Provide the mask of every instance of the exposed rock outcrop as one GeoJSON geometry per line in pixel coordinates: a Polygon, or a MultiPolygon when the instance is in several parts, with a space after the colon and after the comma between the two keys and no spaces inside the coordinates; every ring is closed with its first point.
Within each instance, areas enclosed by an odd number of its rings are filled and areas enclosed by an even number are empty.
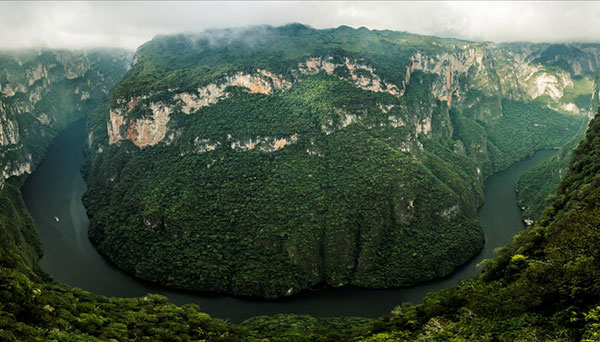
{"type": "MultiPolygon", "coordinates": [[[[450,107],[475,111],[485,120],[486,113],[496,113],[487,117],[498,117],[502,111],[500,98],[530,101],[546,95],[552,102],[547,104],[552,109],[572,113],[582,112],[575,103],[561,103],[566,88],[573,87],[573,80],[567,71],[549,69],[535,61],[537,50],[529,48],[515,52],[490,44],[465,44],[455,44],[454,50],[429,55],[423,52],[415,52],[405,66],[398,66],[406,69],[403,84],[394,84],[384,80],[373,66],[347,57],[311,57],[297,64],[295,69],[290,70],[291,78],[259,68],[253,73],[236,72],[191,91],[166,90],[173,101],[152,102],[151,98],[156,94],[148,94],[127,99],[117,99],[117,105],[111,108],[107,128],[110,145],[127,139],[139,147],[151,146],[163,141],[168,134],[168,125],[171,115],[178,113],[192,114],[229,97],[228,87],[242,87],[252,94],[270,95],[277,91],[287,91],[302,77],[322,73],[344,80],[363,90],[387,94],[402,98],[416,71],[434,75],[430,90],[432,96],[450,107]],[[130,116],[134,111],[146,113],[144,118],[130,116]],[[466,94],[475,90],[478,95],[474,97],[466,94]],[[487,103],[482,97],[497,99],[487,103]]],[[[390,116],[390,125],[395,128],[408,125],[413,127],[415,136],[432,134],[434,127],[429,113],[418,122],[408,123],[395,116],[390,116]]],[[[361,120],[361,113],[344,113],[337,124],[330,120],[322,124],[322,130],[327,134],[361,120]]],[[[379,105],[384,113],[392,109],[393,105],[379,105]]]]}
{"type": "Polygon", "coordinates": [[[337,68],[345,68],[350,76],[348,77],[340,76],[339,79],[348,80],[361,89],[376,92],[384,92],[396,96],[403,96],[403,91],[393,84],[384,82],[379,75],[376,74],[374,68],[370,66],[358,63],[357,61],[352,61],[345,56],[343,63],[334,63],[331,56],[323,59],[319,57],[310,58],[304,62],[298,64],[298,73],[306,75],[312,75],[317,74],[322,71],[329,75],[333,75],[337,68]]]}
{"type": "Polygon", "coordinates": [[[490,59],[488,50],[485,46],[476,48],[466,45],[456,52],[452,53],[446,53],[430,56],[425,55],[420,52],[415,53],[411,58],[411,62],[407,67],[405,80],[403,86],[405,86],[410,82],[411,76],[416,70],[431,74],[438,75],[431,89],[433,95],[441,101],[447,102],[449,108],[452,104],[452,98],[455,93],[458,92],[461,86],[458,80],[470,73],[470,77],[474,82],[473,86],[487,94],[499,94],[500,88],[489,68],[485,59],[490,59]]]}
{"type": "Polygon", "coordinates": [[[256,73],[252,74],[246,74],[239,72],[231,76],[228,76],[217,82],[198,88],[196,94],[186,92],[177,94],[173,97],[181,106],[182,112],[189,114],[198,110],[203,107],[213,104],[226,97],[227,97],[226,88],[232,86],[237,86],[245,88],[251,93],[270,94],[274,91],[279,90],[286,90],[292,87],[292,82],[287,80],[281,75],[275,75],[266,70],[258,69],[256,73]]]}
{"type": "Polygon", "coordinates": [[[273,152],[281,149],[298,141],[298,135],[296,134],[290,135],[292,136],[278,138],[274,137],[263,137],[257,136],[257,137],[245,140],[235,140],[230,143],[231,149],[238,151],[248,151],[252,150],[257,149],[263,152],[273,152]]]}
{"type": "Polygon", "coordinates": [[[77,52],[44,50],[38,51],[1,52],[3,58],[0,73],[0,162],[3,179],[31,172],[41,157],[42,148],[57,131],[76,119],[81,118],[92,110],[88,105],[94,105],[107,96],[110,88],[126,70],[131,56],[130,52],[116,50],[106,51],[89,51],[77,52]],[[61,97],[60,102],[55,99],[48,99],[48,96],[61,97]]]}

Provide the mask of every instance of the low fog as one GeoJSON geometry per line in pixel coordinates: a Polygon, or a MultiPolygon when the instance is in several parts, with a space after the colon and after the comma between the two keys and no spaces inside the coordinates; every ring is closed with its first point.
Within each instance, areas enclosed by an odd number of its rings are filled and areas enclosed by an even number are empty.
{"type": "Polygon", "coordinates": [[[345,25],[356,27],[364,26],[371,29],[386,29],[480,41],[531,41],[535,42],[590,41],[600,41],[600,2],[393,2],[203,2],[51,2],[1,2],[0,7],[0,48],[19,48],[38,47],[61,48],[118,47],[133,49],[157,34],[201,31],[209,28],[240,27],[265,24],[278,25],[294,22],[304,23],[317,28],[327,28],[345,25]]]}

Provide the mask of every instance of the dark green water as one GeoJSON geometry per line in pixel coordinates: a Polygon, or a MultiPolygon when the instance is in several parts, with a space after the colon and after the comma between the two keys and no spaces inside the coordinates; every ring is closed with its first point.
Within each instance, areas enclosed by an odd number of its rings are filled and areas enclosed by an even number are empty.
{"type": "Polygon", "coordinates": [[[177,304],[196,303],[206,312],[215,317],[227,318],[235,322],[257,315],[284,313],[310,314],[320,316],[357,316],[376,317],[387,313],[402,302],[420,302],[428,292],[450,287],[477,273],[477,265],[482,259],[493,257],[495,248],[510,242],[514,233],[524,228],[520,210],[516,204],[515,184],[523,173],[550,157],[556,151],[540,151],[532,157],[516,163],[507,170],[496,174],[489,178],[485,187],[485,203],[478,214],[486,235],[486,245],[480,254],[448,277],[407,288],[380,290],[353,288],[329,289],[310,291],[276,301],[243,298],[207,293],[197,293],[169,290],[136,279],[114,267],[101,256],[87,238],[88,219],[80,198],[87,188],[80,171],[83,160],[82,148],[85,142],[85,122],[79,121],[60,134],[49,148],[47,155],[37,169],[28,179],[22,190],[26,204],[36,223],[44,248],[44,255],[39,264],[57,281],[82,288],[98,294],[127,297],[142,296],[148,293],[158,293],[169,297],[170,301],[177,304]]]}

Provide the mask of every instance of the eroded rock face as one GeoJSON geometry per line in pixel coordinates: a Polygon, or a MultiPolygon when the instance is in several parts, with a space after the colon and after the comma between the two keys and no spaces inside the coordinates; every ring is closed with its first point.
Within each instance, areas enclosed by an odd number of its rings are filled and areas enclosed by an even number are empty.
{"type": "Polygon", "coordinates": [[[57,53],[56,58],[61,64],[63,68],[66,79],[74,79],[82,77],[89,68],[89,61],[86,55],[80,55],[74,56],[68,53],[57,53]]]}
{"type": "Polygon", "coordinates": [[[573,103],[568,103],[563,106],[563,109],[570,112],[577,113],[579,112],[579,108],[573,103]]]}
{"type": "MultiPolygon", "coordinates": [[[[467,104],[465,93],[474,88],[484,96],[498,99],[504,96],[510,99],[530,101],[544,95],[558,102],[564,95],[565,89],[574,85],[567,72],[554,70],[550,73],[541,65],[533,63],[533,52],[527,49],[517,53],[496,48],[493,44],[476,46],[464,44],[455,46],[455,51],[429,55],[419,52],[413,53],[407,65],[398,67],[406,68],[405,78],[402,84],[394,84],[383,80],[374,67],[346,57],[311,57],[300,63],[291,72],[292,80],[261,68],[250,74],[238,72],[199,87],[194,91],[179,92],[175,89],[168,89],[172,101],[146,103],[154,94],[117,100],[117,105],[110,109],[108,127],[109,145],[128,139],[140,148],[159,144],[168,134],[168,123],[171,115],[179,112],[192,114],[229,97],[228,87],[242,87],[252,94],[270,95],[277,91],[288,91],[301,77],[323,73],[349,82],[358,88],[368,91],[386,93],[396,97],[403,97],[414,73],[418,71],[436,76],[431,85],[431,95],[449,106],[458,108],[479,106],[480,98],[470,99],[467,104]],[[130,118],[130,112],[139,106],[147,114],[145,118],[130,118]]],[[[327,134],[361,120],[359,113],[344,113],[338,125],[328,121],[322,125],[322,131],[327,134]]],[[[432,134],[431,118],[424,117],[412,123],[415,136],[432,134]]],[[[501,105],[499,101],[482,105],[478,110],[482,116],[487,113],[502,113],[501,105]]],[[[558,103],[550,108],[573,113],[581,112],[574,103],[564,104],[558,103]]],[[[397,128],[408,124],[399,118],[391,117],[390,125],[397,128]]],[[[381,105],[382,112],[389,112],[393,106],[381,105]]]]}
{"type": "Polygon", "coordinates": [[[37,65],[37,66],[33,68],[26,71],[27,75],[28,86],[32,85],[37,81],[48,77],[48,74],[47,69],[44,65],[40,64],[37,65]]]}
{"type": "Polygon", "coordinates": [[[127,138],[133,142],[137,146],[141,147],[151,145],[155,145],[165,137],[166,129],[172,109],[162,104],[153,103],[149,106],[152,112],[152,118],[136,120],[134,125],[130,123],[127,133],[127,138]]]}
{"type": "MultiPolygon", "coordinates": [[[[492,44],[475,47],[467,45],[457,47],[457,51],[453,53],[446,53],[430,56],[417,52],[411,57],[411,61],[406,70],[406,78],[400,88],[404,89],[409,83],[414,72],[418,70],[438,76],[431,87],[432,94],[441,101],[446,102],[451,108],[453,99],[462,102],[466,91],[470,89],[477,89],[483,96],[492,97],[504,97],[512,100],[531,101],[546,95],[550,100],[548,107],[560,111],[575,113],[581,112],[582,108],[576,108],[576,104],[562,103],[565,90],[574,86],[574,78],[568,71],[554,67],[549,67],[537,61],[541,47],[526,46],[516,50],[496,46],[492,44]]],[[[574,69],[574,75],[588,72],[590,65],[595,63],[591,58],[581,62],[576,60],[571,63],[574,69]],[[584,63],[592,63],[584,67],[579,64],[584,63]]],[[[470,107],[478,104],[471,102],[457,104],[470,107]]]]}
{"type": "Polygon", "coordinates": [[[587,112],[588,121],[590,121],[595,115],[597,111],[597,109],[600,105],[600,74],[596,79],[594,83],[594,90],[592,93],[591,102],[587,112]]]}
{"type": "Polygon", "coordinates": [[[263,152],[273,152],[281,149],[298,141],[298,134],[294,134],[290,136],[278,138],[274,137],[263,137],[257,136],[257,137],[245,140],[235,140],[230,143],[231,149],[238,151],[248,151],[252,150],[257,149],[263,152]]]}
{"type": "Polygon", "coordinates": [[[293,83],[287,80],[281,75],[275,75],[266,70],[258,69],[256,73],[252,74],[246,74],[239,72],[232,76],[228,76],[221,80],[203,87],[198,88],[196,94],[187,92],[176,94],[173,98],[181,107],[182,112],[189,114],[209,105],[216,103],[227,96],[225,89],[231,86],[237,86],[245,88],[251,93],[270,94],[274,91],[279,90],[285,90],[290,89],[293,83]]]}
{"type": "MultiPolygon", "coordinates": [[[[166,129],[172,112],[171,108],[160,103],[152,103],[148,106],[151,112],[151,118],[135,119],[130,119],[127,121],[124,108],[114,108],[109,110],[109,121],[107,124],[107,128],[110,144],[114,144],[121,140],[125,139],[129,140],[139,147],[154,145],[163,140],[166,134],[166,129]]],[[[140,98],[136,98],[127,103],[127,107],[132,109],[140,98]]]]}
{"type": "Polygon", "coordinates": [[[534,99],[538,97],[543,95],[547,95],[554,99],[561,98],[564,94],[564,90],[566,87],[573,86],[573,82],[569,79],[568,74],[564,73],[560,73],[558,76],[545,73],[542,73],[541,75],[534,77],[536,87],[534,92],[528,94],[534,99]]]}
{"type": "Polygon", "coordinates": [[[198,89],[198,94],[184,93],[178,94],[174,96],[175,100],[180,102],[182,110],[185,114],[189,114],[198,110],[203,107],[213,104],[217,102],[222,98],[226,96],[226,93],[224,92],[224,88],[222,89],[213,84],[198,89]]]}
{"type": "Polygon", "coordinates": [[[573,81],[568,72],[557,68],[550,69],[534,61],[536,54],[530,49],[525,48],[518,52],[500,50],[497,57],[498,63],[497,70],[504,95],[509,98],[515,100],[525,100],[529,101],[537,98],[541,96],[548,96],[552,99],[560,99],[564,94],[565,89],[573,86],[573,81]]]}
{"type": "MultiPolygon", "coordinates": [[[[384,82],[375,72],[372,67],[345,58],[343,63],[332,63],[333,57],[323,59],[314,57],[298,64],[298,69],[291,72],[297,77],[292,80],[288,80],[282,75],[277,75],[267,70],[258,69],[254,74],[246,74],[239,72],[198,88],[195,92],[182,92],[172,95],[173,102],[168,104],[162,103],[145,104],[143,100],[150,98],[151,94],[144,96],[117,100],[117,106],[110,108],[107,129],[110,145],[126,139],[132,141],[138,148],[155,145],[163,140],[167,134],[167,126],[171,114],[180,111],[185,114],[192,114],[201,109],[214,104],[228,97],[227,88],[233,86],[245,88],[249,93],[269,95],[276,91],[285,91],[290,89],[299,77],[323,72],[332,76],[336,68],[341,67],[346,68],[350,74],[349,78],[341,78],[364,90],[376,92],[384,92],[394,96],[399,97],[403,95],[403,91],[393,84],[384,82]],[[147,119],[129,119],[129,113],[138,106],[143,106],[146,111],[151,112],[147,119]],[[163,108],[159,112],[156,108],[163,108]]],[[[343,128],[359,120],[356,114],[346,113],[338,128],[343,128]]],[[[235,146],[252,146],[252,141],[248,141],[235,146]]],[[[382,107],[382,110],[389,110],[393,107],[382,107]]],[[[269,150],[278,150],[274,144],[269,150]]],[[[324,125],[324,130],[333,129],[324,125]]],[[[286,143],[280,142],[281,146],[287,145],[287,139],[286,143]]]]}
{"type": "Polygon", "coordinates": [[[0,117],[0,146],[14,145],[18,143],[18,137],[19,139],[18,131],[18,127],[16,121],[8,120],[4,117],[0,117]]]}
{"type": "Polygon", "coordinates": [[[280,75],[275,75],[268,71],[259,69],[253,74],[246,74],[239,72],[231,76],[227,76],[220,80],[198,88],[195,93],[185,92],[177,93],[172,96],[174,103],[165,104],[161,102],[147,104],[139,102],[151,96],[134,97],[129,100],[121,99],[117,100],[118,106],[110,109],[107,130],[109,137],[109,144],[113,144],[125,139],[132,141],[136,146],[141,147],[156,145],[165,138],[167,127],[171,114],[178,110],[186,114],[191,114],[204,107],[214,104],[228,96],[226,89],[232,86],[237,86],[247,89],[249,93],[260,94],[270,94],[278,90],[286,90],[292,87],[292,82],[285,79],[280,75]],[[139,105],[149,109],[151,117],[142,119],[128,119],[129,113],[139,105]]]}
{"type": "Polygon", "coordinates": [[[404,87],[410,82],[411,76],[417,70],[438,76],[432,87],[432,94],[441,101],[446,102],[450,108],[452,104],[452,98],[455,93],[459,91],[460,87],[459,79],[471,72],[470,79],[476,81],[474,85],[486,94],[497,94],[500,90],[499,84],[495,82],[493,77],[484,60],[488,58],[489,52],[485,47],[475,48],[469,46],[465,46],[461,49],[454,53],[445,53],[432,56],[428,56],[418,52],[411,57],[411,64],[407,66],[406,77],[403,85],[404,87]]]}
{"type": "Polygon", "coordinates": [[[194,145],[196,148],[195,152],[198,153],[202,153],[212,151],[214,151],[221,143],[217,141],[215,142],[214,142],[210,139],[202,139],[198,137],[197,136],[194,140],[194,145]]]}
{"type": "Polygon", "coordinates": [[[31,171],[42,156],[38,152],[42,146],[28,146],[37,143],[38,138],[29,138],[26,142],[22,134],[38,134],[45,144],[60,128],[78,118],[83,117],[84,101],[98,101],[108,95],[108,91],[117,80],[119,70],[125,72],[132,53],[121,51],[110,51],[78,52],[45,50],[41,51],[4,52],[0,70],[0,167],[3,178],[22,175],[31,171]],[[49,96],[65,96],[64,101],[43,101],[49,96]],[[94,74],[94,82],[87,78],[88,70],[94,74]],[[65,88],[65,80],[69,80],[68,85],[73,88],[65,88]],[[57,83],[62,84],[55,92],[57,83]],[[22,116],[29,119],[20,120],[22,116]]]}
{"type": "Polygon", "coordinates": [[[423,120],[416,126],[416,134],[417,136],[421,134],[428,135],[431,131],[431,119],[429,118],[427,118],[423,120]]]}
{"type": "Polygon", "coordinates": [[[19,176],[27,173],[31,173],[32,169],[32,154],[27,154],[25,160],[26,161],[7,161],[3,166],[2,171],[2,175],[4,179],[6,179],[12,176],[19,176]]]}
{"type": "Polygon", "coordinates": [[[329,75],[333,75],[336,68],[345,68],[350,74],[350,78],[340,77],[340,79],[351,81],[356,86],[362,89],[377,92],[385,92],[398,97],[403,95],[403,91],[393,84],[384,82],[371,66],[361,64],[356,61],[352,61],[346,57],[343,63],[333,63],[333,57],[328,57],[323,59],[319,57],[313,57],[302,63],[298,63],[298,73],[306,75],[312,75],[317,74],[322,71],[329,75]]]}
{"type": "Polygon", "coordinates": [[[27,88],[24,84],[19,83],[11,84],[10,83],[2,86],[0,89],[2,89],[2,94],[6,97],[12,97],[19,92],[24,93],[25,93],[27,88]]]}

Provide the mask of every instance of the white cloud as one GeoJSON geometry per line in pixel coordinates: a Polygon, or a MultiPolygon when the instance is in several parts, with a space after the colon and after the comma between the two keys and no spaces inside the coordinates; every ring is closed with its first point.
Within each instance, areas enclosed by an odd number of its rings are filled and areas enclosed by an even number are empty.
{"type": "Polygon", "coordinates": [[[200,31],[207,28],[236,27],[261,24],[280,25],[291,22],[300,22],[319,28],[347,25],[355,27],[365,26],[372,29],[387,29],[474,40],[503,41],[600,41],[600,3],[593,2],[243,2],[11,2],[1,2],[0,7],[0,48],[38,47],[77,48],[104,46],[124,47],[133,49],[160,33],[200,31]]]}

